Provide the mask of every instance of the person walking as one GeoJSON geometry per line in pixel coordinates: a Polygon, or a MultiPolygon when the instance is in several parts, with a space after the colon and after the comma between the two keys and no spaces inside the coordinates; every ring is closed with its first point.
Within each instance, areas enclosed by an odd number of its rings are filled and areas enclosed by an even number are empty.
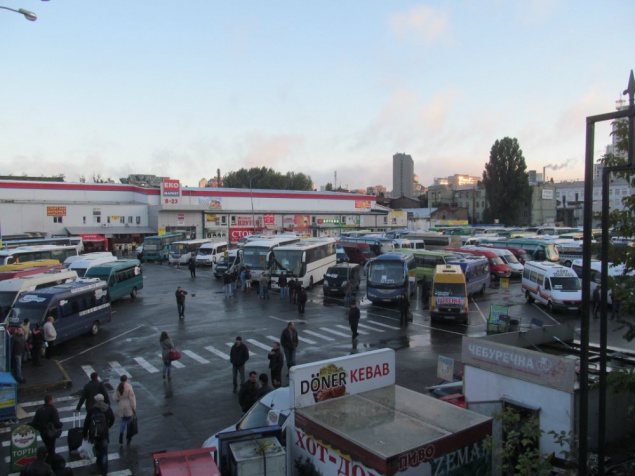
{"type": "Polygon", "coordinates": [[[421,291],[422,295],[422,305],[423,309],[429,309],[430,289],[430,287],[427,279],[424,278],[422,281],[421,291]]]}
{"type": "Polygon", "coordinates": [[[172,362],[169,357],[169,352],[175,349],[174,343],[173,342],[166,331],[163,331],[160,336],[160,343],[162,351],[162,358],[164,366],[163,369],[163,379],[171,380],[172,362]]]}
{"type": "Polygon", "coordinates": [[[249,379],[242,384],[240,389],[239,396],[239,403],[244,414],[258,401],[259,395],[258,379],[258,375],[256,371],[249,371],[249,379]]]}
{"type": "Polygon", "coordinates": [[[23,330],[25,342],[26,343],[25,350],[23,358],[23,362],[27,362],[27,361],[31,360],[31,354],[30,350],[31,342],[31,337],[30,320],[27,318],[25,318],[21,326],[23,330]]]}
{"type": "Polygon", "coordinates": [[[247,345],[243,343],[241,336],[237,336],[230,350],[230,362],[232,365],[232,371],[233,393],[237,393],[238,389],[238,382],[237,377],[240,376],[240,385],[242,386],[245,380],[245,364],[249,359],[249,351],[247,345]]]}
{"type": "Polygon", "coordinates": [[[93,444],[96,460],[96,466],[102,476],[107,476],[108,472],[108,456],[109,430],[113,425],[115,421],[115,416],[110,406],[104,401],[105,397],[101,394],[97,394],[94,398],[94,405],[88,414],[83,427],[85,438],[93,444]]]}
{"type": "Polygon", "coordinates": [[[230,273],[228,269],[223,275],[223,282],[225,294],[225,299],[229,299],[232,295],[232,278],[230,273]]]}
{"type": "Polygon", "coordinates": [[[17,327],[10,339],[12,370],[15,378],[18,383],[25,383],[25,379],[23,377],[22,368],[22,364],[26,347],[27,345],[24,336],[24,332],[22,327],[17,327]]]}
{"type": "Polygon", "coordinates": [[[242,293],[246,291],[246,280],[247,282],[246,275],[246,269],[245,267],[241,267],[239,275],[240,279],[242,293]]]}
{"type": "Polygon", "coordinates": [[[289,321],[287,327],[282,331],[280,342],[284,352],[287,364],[288,371],[287,372],[287,378],[289,369],[296,364],[296,352],[298,344],[298,335],[296,330],[294,321],[289,321]]]}
{"type": "Polygon", "coordinates": [[[623,299],[621,293],[621,289],[617,288],[612,292],[612,307],[610,321],[615,319],[620,320],[620,310],[623,299]]]}
{"type": "Polygon", "coordinates": [[[126,434],[126,441],[129,446],[132,436],[129,431],[128,427],[136,411],[136,397],[132,386],[127,381],[128,379],[126,373],[120,376],[120,382],[115,390],[113,394],[113,400],[118,402],[118,414],[121,419],[121,422],[119,432],[119,444],[123,445],[124,432],[126,434]]]}
{"type": "Polygon", "coordinates": [[[274,386],[276,382],[281,382],[281,374],[284,364],[284,356],[280,348],[280,342],[274,342],[273,347],[268,354],[269,363],[269,367],[271,375],[271,381],[274,386]]]}
{"type": "Polygon", "coordinates": [[[270,279],[267,273],[263,272],[261,275],[259,282],[260,299],[269,299],[269,295],[268,291],[269,289],[270,279]]]}
{"type": "Polygon", "coordinates": [[[55,319],[53,315],[49,315],[46,320],[45,324],[43,325],[42,330],[45,342],[46,342],[45,346],[46,348],[45,352],[45,356],[47,359],[51,359],[53,352],[53,348],[57,337],[57,333],[54,324],[55,319]]]}
{"type": "Polygon", "coordinates": [[[400,321],[400,327],[408,327],[408,315],[410,307],[410,302],[406,293],[404,292],[399,299],[400,321]]]}
{"type": "Polygon", "coordinates": [[[188,268],[190,272],[191,276],[191,277],[196,278],[196,264],[195,259],[192,255],[188,261],[188,268]]]}
{"type": "Polygon", "coordinates": [[[175,294],[177,305],[177,309],[180,320],[185,318],[184,314],[185,310],[185,302],[186,296],[188,292],[184,290],[179,286],[176,291],[175,294]]]}
{"type": "Polygon", "coordinates": [[[104,394],[105,402],[109,404],[108,391],[104,383],[100,381],[98,372],[92,372],[90,376],[90,381],[84,385],[81,395],[75,410],[76,412],[80,412],[82,406],[85,402],[87,413],[91,410],[94,404],[94,397],[98,394],[104,394]]]}
{"type": "Polygon", "coordinates": [[[252,286],[252,280],[251,271],[249,267],[250,266],[245,265],[245,271],[246,287],[245,292],[249,292],[252,286]]]}
{"type": "Polygon", "coordinates": [[[305,306],[308,299],[308,296],[304,288],[300,284],[297,298],[298,306],[298,312],[300,315],[304,315],[305,311],[305,306]]]}
{"type": "Polygon", "coordinates": [[[50,465],[55,455],[55,446],[56,440],[61,434],[63,424],[60,420],[58,411],[54,404],[54,397],[48,393],[44,398],[44,405],[37,410],[30,424],[34,428],[39,432],[48,454],[46,460],[50,465]]]}
{"type": "Polygon", "coordinates": [[[357,304],[355,301],[351,301],[348,316],[349,323],[352,334],[352,339],[353,343],[355,343],[359,334],[358,333],[358,327],[360,319],[360,310],[357,306],[357,304]]]}
{"type": "Polygon", "coordinates": [[[43,365],[40,361],[45,343],[44,336],[41,328],[40,323],[37,323],[31,335],[31,347],[32,345],[31,354],[32,358],[33,366],[41,366],[43,365]]]}
{"type": "Polygon", "coordinates": [[[287,298],[288,284],[286,273],[283,271],[281,275],[278,279],[278,283],[280,290],[280,299],[285,299],[287,298]]]}

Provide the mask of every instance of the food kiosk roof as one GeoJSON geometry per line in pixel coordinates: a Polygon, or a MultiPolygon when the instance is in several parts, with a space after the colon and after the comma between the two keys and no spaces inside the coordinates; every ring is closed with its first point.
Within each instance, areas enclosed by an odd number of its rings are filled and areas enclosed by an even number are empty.
{"type": "Polygon", "coordinates": [[[297,409],[295,423],[309,433],[329,441],[351,455],[355,454],[364,461],[371,459],[386,461],[420,448],[434,446],[433,454],[437,456],[482,439],[491,432],[491,419],[487,417],[396,385],[393,385],[362,393],[329,400],[304,408],[297,409]]]}

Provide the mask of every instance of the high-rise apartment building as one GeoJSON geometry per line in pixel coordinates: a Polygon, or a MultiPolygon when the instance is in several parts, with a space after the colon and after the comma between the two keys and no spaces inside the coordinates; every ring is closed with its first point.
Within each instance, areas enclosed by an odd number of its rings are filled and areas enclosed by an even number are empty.
{"type": "Polygon", "coordinates": [[[414,162],[411,156],[403,153],[397,153],[393,155],[393,187],[392,194],[393,198],[398,198],[404,196],[410,198],[414,198],[413,188],[414,178],[414,162]]]}

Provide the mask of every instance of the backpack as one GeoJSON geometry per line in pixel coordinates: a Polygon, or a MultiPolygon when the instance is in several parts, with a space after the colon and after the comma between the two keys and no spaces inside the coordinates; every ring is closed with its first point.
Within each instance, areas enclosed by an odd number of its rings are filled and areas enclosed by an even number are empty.
{"type": "Polygon", "coordinates": [[[108,437],[108,426],[106,417],[105,413],[99,410],[95,409],[92,411],[88,435],[91,440],[100,440],[108,437]]]}

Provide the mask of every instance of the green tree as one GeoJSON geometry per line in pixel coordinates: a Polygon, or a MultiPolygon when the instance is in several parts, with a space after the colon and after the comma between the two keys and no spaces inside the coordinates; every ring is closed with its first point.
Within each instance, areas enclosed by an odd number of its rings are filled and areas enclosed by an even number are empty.
{"type": "Polygon", "coordinates": [[[527,205],[530,195],[530,190],[525,159],[516,138],[505,137],[501,140],[497,140],[491,148],[489,161],[486,165],[483,174],[483,183],[485,187],[488,202],[488,206],[485,211],[485,221],[491,223],[497,218],[501,224],[510,225],[524,224],[524,213],[527,209],[527,205]]]}
{"type": "Polygon", "coordinates": [[[261,189],[296,190],[312,190],[312,181],[310,177],[301,173],[289,172],[283,175],[269,168],[263,167],[255,167],[248,169],[242,168],[237,171],[230,172],[224,176],[222,181],[223,187],[230,188],[246,188],[261,189]]]}

